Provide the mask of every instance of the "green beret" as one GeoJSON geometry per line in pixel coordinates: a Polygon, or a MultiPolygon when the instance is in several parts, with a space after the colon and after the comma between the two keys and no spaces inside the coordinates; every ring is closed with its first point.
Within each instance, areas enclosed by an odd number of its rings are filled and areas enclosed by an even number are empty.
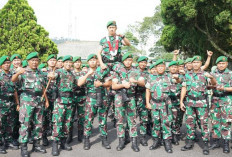
{"type": "Polygon", "coordinates": [[[95,54],[90,54],[87,58],[87,62],[91,59],[93,58],[97,59],[97,55],[95,54]]]}
{"type": "Polygon", "coordinates": [[[28,64],[27,60],[23,60],[22,63],[22,67],[24,68],[28,66],[28,64]]]}
{"type": "Polygon", "coordinates": [[[192,62],[192,58],[187,58],[185,61],[185,65],[187,63],[191,63],[192,62]]]}
{"type": "Polygon", "coordinates": [[[63,60],[63,56],[60,56],[60,58],[59,56],[57,60],[63,60]]]}
{"type": "Polygon", "coordinates": [[[162,64],[165,64],[165,60],[161,59],[160,59],[155,62],[155,66],[162,64]]]}
{"type": "Polygon", "coordinates": [[[17,54],[13,54],[10,59],[10,61],[13,61],[15,59],[21,59],[22,58],[21,55],[17,54]]]}
{"type": "Polygon", "coordinates": [[[73,62],[75,62],[79,60],[81,61],[81,57],[79,56],[77,56],[73,58],[73,62]]]}
{"type": "Polygon", "coordinates": [[[133,54],[129,52],[128,52],[124,54],[122,58],[122,62],[128,58],[133,58],[133,54]]]}
{"type": "Polygon", "coordinates": [[[110,26],[116,26],[116,21],[109,21],[107,24],[107,28],[110,26]]]}
{"type": "Polygon", "coordinates": [[[6,61],[10,61],[10,57],[5,55],[6,56],[2,56],[0,59],[0,66],[2,66],[2,64],[6,61]]]}
{"type": "Polygon", "coordinates": [[[202,57],[201,59],[201,56],[195,56],[192,58],[192,62],[195,61],[201,61],[202,57]]]}
{"type": "Polygon", "coordinates": [[[217,58],[216,63],[217,64],[220,62],[227,62],[228,60],[228,58],[224,56],[221,56],[217,58]]]}
{"type": "Polygon", "coordinates": [[[46,61],[48,61],[53,58],[56,59],[57,59],[56,55],[52,54],[48,56],[46,61]]]}
{"type": "Polygon", "coordinates": [[[137,61],[138,63],[142,61],[147,61],[149,59],[145,56],[140,56],[137,61]]]}
{"type": "Polygon", "coordinates": [[[178,65],[184,65],[184,60],[178,60],[178,65]]]}
{"type": "Polygon", "coordinates": [[[46,64],[42,63],[38,66],[38,69],[42,69],[46,67],[46,64]]]}
{"type": "Polygon", "coordinates": [[[178,65],[178,62],[176,61],[171,61],[168,66],[169,67],[174,65],[178,65]]]}
{"type": "Polygon", "coordinates": [[[72,61],[73,59],[74,58],[70,55],[66,55],[68,56],[64,56],[62,60],[64,62],[68,60],[72,61]]]}
{"type": "Polygon", "coordinates": [[[88,64],[84,64],[83,63],[82,68],[85,67],[89,68],[89,65],[88,64]]]}
{"type": "Polygon", "coordinates": [[[33,58],[38,58],[38,52],[31,52],[31,53],[27,55],[26,60],[29,60],[33,58]]]}
{"type": "Polygon", "coordinates": [[[151,64],[149,67],[150,70],[154,68],[155,66],[155,64],[151,64]]]}

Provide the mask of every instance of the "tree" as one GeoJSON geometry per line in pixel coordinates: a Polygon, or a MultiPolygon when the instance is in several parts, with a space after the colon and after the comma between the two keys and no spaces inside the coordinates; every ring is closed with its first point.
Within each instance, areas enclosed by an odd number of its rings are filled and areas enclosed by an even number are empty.
{"type": "Polygon", "coordinates": [[[163,21],[165,25],[162,34],[161,39],[161,43],[165,48],[168,51],[181,48],[182,51],[184,51],[185,55],[189,55],[192,56],[196,54],[200,54],[202,56],[206,56],[206,51],[211,50],[215,52],[215,58],[220,55],[224,55],[232,59],[232,0],[217,0],[213,1],[205,0],[196,0],[198,1],[188,0],[183,1],[179,0],[161,0],[161,10],[163,21]]]}
{"type": "Polygon", "coordinates": [[[48,38],[49,33],[41,26],[37,24],[37,19],[33,10],[28,4],[27,0],[9,0],[5,6],[0,10],[0,55],[11,55],[15,53],[21,54],[24,59],[27,54],[34,51],[38,52],[42,60],[46,60],[47,56],[51,54],[57,54],[58,50],[56,44],[48,38]]]}

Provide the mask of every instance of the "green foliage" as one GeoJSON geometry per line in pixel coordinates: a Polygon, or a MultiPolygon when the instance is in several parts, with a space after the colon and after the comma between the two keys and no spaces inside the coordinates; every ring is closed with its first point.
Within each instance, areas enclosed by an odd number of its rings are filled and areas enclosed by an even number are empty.
{"type": "Polygon", "coordinates": [[[128,30],[125,34],[125,37],[130,41],[131,45],[132,46],[124,46],[122,49],[123,52],[130,52],[137,53],[141,53],[141,49],[140,51],[137,47],[138,43],[139,45],[139,40],[135,37],[133,33],[129,31],[128,30]]]}
{"type": "Polygon", "coordinates": [[[28,53],[35,51],[39,52],[41,60],[46,60],[47,56],[54,53],[57,54],[58,50],[56,44],[50,40],[48,36],[49,34],[43,27],[37,24],[37,19],[33,10],[28,4],[27,0],[9,0],[5,6],[0,10],[0,56],[5,55],[11,55],[15,53],[21,54],[24,59],[28,53]]]}
{"type": "Polygon", "coordinates": [[[195,54],[199,54],[206,57],[206,51],[210,50],[214,51],[214,58],[220,55],[225,55],[232,58],[232,0],[217,0],[213,1],[205,0],[184,0],[186,1],[178,0],[161,0],[161,10],[163,21],[165,26],[162,33],[161,39],[161,43],[165,48],[168,51],[181,48],[186,56],[192,56],[195,54]]]}

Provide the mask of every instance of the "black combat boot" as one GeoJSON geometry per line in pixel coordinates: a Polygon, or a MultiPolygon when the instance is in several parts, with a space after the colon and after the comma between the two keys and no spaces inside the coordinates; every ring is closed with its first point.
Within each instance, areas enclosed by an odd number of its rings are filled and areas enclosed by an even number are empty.
{"type": "Polygon", "coordinates": [[[132,137],[132,142],[131,149],[132,147],[133,151],[138,152],[141,150],[139,149],[138,144],[137,137],[132,137]]]}
{"type": "Polygon", "coordinates": [[[129,142],[130,144],[130,139],[129,130],[127,128],[125,131],[125,144],[126,146],[129,142]]]}
{"type": "Polygon", "coordinates": [[[209,155],[209,150],[208,141],[203,141],[204,144],[203,149],[203,154],[205,155],[209,155]]]}
{"type": "Polygon", "coordinates": [[[49,144],[49,142],[47,138],[47,133],[45,131],[42,136],[42,140],[43,146],[48,146],[49,144]]]}
{"type": "Polygon", "coordinates": [[[178,136],[176,134],[172,134],[172,143],[175,145],[179,145],[179,143],[178,136]]]}
{"type": "Polygon", "coordinates": [[[4,143],[3,144],[1,140],[0,143],[0,154],[6,154],[7,153],[5,148],[5,144],[4,143]]]}
{"type": "Polygon", "coordinates": [[[42,148],[44,147],[40,145],[40,140],[34,140],[33,144],[32,151],[39,152],[44,153],[42,154],[46,153],[46,149],[42,148]]]}
{"type": "Polygon", "coordinates": [[[7,149],[18,150],[19,148],[19,146],[15,145],[18,143],[13,143],[13,140],[12,142],[6,141],[6,145],[5,145],[7,149]]]}
{"type": "Polygon", "coordinates": [[[30,157],[28,150],[27,143],[23,143],[21,146],[21,156],[24,157],[30,157]]]}
{"type": "Polygon", "coordinates": [[[107,140],[107,136],[101,136],[102,142],[102,146],[106,148],[107,149],[111,149],[111,147],[108,141],[107,140]]]}
{"type": "Polygon", "coordinates": [[[225,154],[230,153],[229,142],[229,140],[224,139],[223,146],[223,153],[227,153],[225,154]]]}
{"type": "Polygon", "coordinates": [[[187,142],[185,146],[181,148],[181,151],[186,151],[191,150],[194,146],[194,141],[192,140],[187,140],[187,142]]]}
{"type": "Polygon", "coordinates": [[[130,102],[130,99],[127,95],[127,90],[124,88],[119,91],[121,91],[122,101],[123,103],[127,103],[130,102]]]}
{"type": "Polygon", "coordinates": [[[58,141],[54,140],[53,139],[52,148],[52,153],[50,153],[54,156],[58,156],[59,154],[58,145],[58,141]]]}
{"type": "Polygon", "coordinates": [[[116,151],[120,151],[124,149],[125,147],[125,138],[121,137],[119,137],[119,144],[116,149],[118,150],[116,151]]]}
{"type": "Polygon", "coordinates": [[[103,97],[102,92],[102,88],[96,88],[96,104],[93,106],[98,107],[102,107],[103,103],[103,97]]]}
{"type": "Polygon", "coordinates": [[[169,139],[165,139],[167,140],[164,140],[164,146],[167,153],[173,153],[172,149],[172,145],[170,140],[169,139]]]}
{"type": "Polygon", "coordinates": [[[84,142],[83,140],[84,146],[84,150],[89,150],[90,148],[90,143],[89,136],[84,136],[84,142]]]}
{"type": "Polygon", "coordinates": [[[83,127],[82,129],[78,129],[78,141],[81,142],[82,142],[83,138],[83,132],[84,134],[83,127]]]}
{"type": "Polygon", "coordinates": [[[160,139],[158,138],[153,138],[153,143],[149,148],[149,150],[154,150],[160,147],[160,139]]]}
{"type": "Polygon", "coordinates": [[[146,139],[146,135],[142,135],[140,138],[140,142],[142,146],[148,146],[147,140],[146,139]]]}
{"type": "Polygon", "coordinates": [[[67,142],[68,144],[72,142],[73,138],[73,126],[71,126],[70,129],[67,139],[67,142]]]}
{"type": "Polygon", "coordinates": [[[220,147],[219,139],[215,138],[213,138],[213,142],[212,145],[208,148],[211,150],[212,148],[212,150],[217,148],[221,148],[220,147]]]}
{"type": "Polygon", "coordinates": [[[67,138],[63,137],[65,138],[61,138],[61,143],[60,148],[64,150],[71,151],[72,149],[71,145],[70,147],[69,144],[67,142],[67,138]]]}

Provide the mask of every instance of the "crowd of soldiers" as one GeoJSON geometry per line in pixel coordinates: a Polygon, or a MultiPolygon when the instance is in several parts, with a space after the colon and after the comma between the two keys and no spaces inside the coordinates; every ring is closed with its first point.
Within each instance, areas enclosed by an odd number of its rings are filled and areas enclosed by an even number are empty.
{"type": "Polygon", "coordinates": [[[208,155],[210,149],[220,148],[219,140],[223,139],[223,153],[230,153],[229,142],[231,138],[232,104],[232,73],[228,68],[228,58],[224,56],[217,57],[216,65],[209,73],[205,71],[209,65],[213,52],[209,51],[206,63],[202,65],[202,59],[200,55],[185,60],[177,60],[179,51],[175,49],[173,61],[168,64],[167,70],[165,60],[160,59],[148,66],[148,57],[140,56],[137,60],[137,65],[133,67],[133,53],[128,52],[122,55],[121,46],[130,46],[130,42],[124,35],[116,34],[117,27],[115,21],[109,21],[107,24],[108,36],[101,39],[99,51],[95,54],[90,54],[87,59],[87,65],[82,65],[82,57],[73,57],[69,55],[57,58],[54,54],[47,56],[47,68],[45,63],[39,64],[40,60],[38,52],[33,52],[27,55],[26,60],[22,61],[22,57],[18,54],[0,57],[0,64],[1,68],[0,76],[0,154],[7,154],[6,149],[21,149],[21,157],[29,157],[28,143],[33,144],[32,151],[46,153],[44,146],[50,145],[47,137],[51,136],[52,144],[52,156],[58,156],[61,150],[71,151],[72,147],[68,144],[73,140],[74,121],[77,121],[78,141],[83,142],[83,148],[89,151],[91,132],[94,118],[98,116],[100,135],[104,149],[111,149],[107,136],[107,117],[110,117],[115,124],[119,141],[117,151],[123,150],[127,144],[131,142],[131,149],[136,152],[140,151],[138,142],[143,146],[148,146],[147,135],[152,136],[153,144],[148,148],[153,151],[163,145],[167,153],[173,153],[172,144],[179,145],[180,135],[184,117],[187,130],[186,145],[181,148],[182,151],[192,150],[197,139],[196,134],[197,125],[200,128],[203,142],[203,154],[208,155]],[[139,126],[135,123],[139,116],[139,126]],[[209,147],[210,133],[212,141],[209,147]],[[210,131],[209,123],[213,124],[210,131]]]}

